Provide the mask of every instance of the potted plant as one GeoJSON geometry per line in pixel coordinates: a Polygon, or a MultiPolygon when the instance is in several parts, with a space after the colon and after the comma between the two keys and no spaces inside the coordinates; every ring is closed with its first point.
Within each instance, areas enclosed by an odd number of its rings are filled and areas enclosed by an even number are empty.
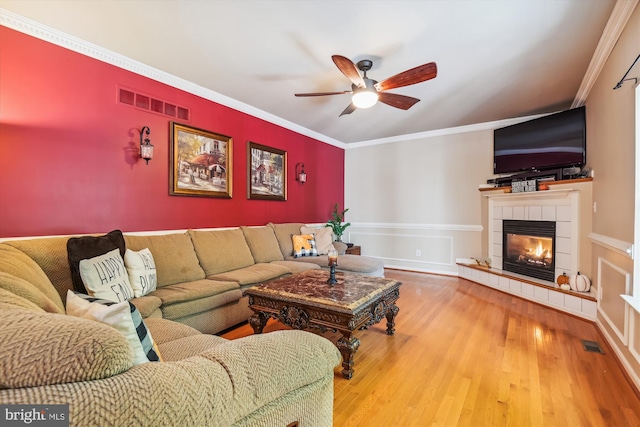
{"type": "Polygon", "coordinates": [[[349,210],[348,208],[341,211],[340,212],[338,203],[336,203],[333,209],[332,217],[325,225],[325,227],[331,227],[335,236],[337,241],[342,242],[341,237],[347,227],[351,225],[350,223],[343,223],[345,213],[349,210]]]}

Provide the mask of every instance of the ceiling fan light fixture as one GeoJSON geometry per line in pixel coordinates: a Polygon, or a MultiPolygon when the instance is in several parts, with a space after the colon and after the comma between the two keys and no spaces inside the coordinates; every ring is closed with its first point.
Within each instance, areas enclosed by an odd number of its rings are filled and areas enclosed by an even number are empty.
{"type": "Polygon", "coordinates": [[[358,108],[369,108],[376,104],[378,100],[378,94],[375,90],[371,90],[366,88],[362,88],[355,91],[352,97],[352,103],[358,108]]]}
{"type": "Polygon", "coordinates": [[[361,60],[356,64],[350,59],[340,55],[333,55],[332,60],[337,67],[351,82],[352,91],[332,92],[298,93],[294,95],[300,97],[309,97],[346,94],[352,94],[351,102],[339,116],[348,115],[359,109],[369,108],[375,105],[378,101],[398,109],[407,110],[420,100],[412,97],[386,92],[386,91],[419,83],[435,78],[437,74],[437,67],[434,61],[399,73],[380,82],[374,80],[367,77],[367,72],[371,69],[373,64],[371,60],[361,60]]]}

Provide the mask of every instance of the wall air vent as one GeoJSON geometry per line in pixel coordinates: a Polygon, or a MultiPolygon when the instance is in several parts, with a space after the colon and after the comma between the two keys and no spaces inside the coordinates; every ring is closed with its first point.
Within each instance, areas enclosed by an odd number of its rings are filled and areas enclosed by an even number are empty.
{"type": "Polygon", "coordinates": [[[172,118],[176,118],[186,122],[190,121],[190,111],[187,107],[178,106],[173,103],[170,103],[139,92],[121,87],[118,87],[118,103],[128,105],[138,109],[147,111],[172,118]]]}

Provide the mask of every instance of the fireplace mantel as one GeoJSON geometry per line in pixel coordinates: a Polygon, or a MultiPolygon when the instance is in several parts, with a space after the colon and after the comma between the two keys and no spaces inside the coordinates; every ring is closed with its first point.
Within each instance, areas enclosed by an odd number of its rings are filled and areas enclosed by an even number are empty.
{"type": "Polygon", "coordinates": [[[592,220],[592,178],[551,182],[550,189],[531,192],[515,193],[505,192],[505,188],[497,188],[481,189],[481,205],[483,212],[483,250],[481,256],[471,255],[477,258],[491,259],[491,269],[485,274],[468,265],[460,265],[459,272],[461,276],[485,285],[494,287],[519,296],[590,319],[595,318],[595,296],[598,290],[594,287],[585,300],[585,295],[562,292],[554,281],[548,282],[503,272],[502,247],[502,226],[505,219],[536,221],[555,221],[556,225],[555,278],[563,273],[570,275],[578,272],[591,278],[591,245],[589,240],[592,220]]]}
{"type": "Polygon", "coordinates": [[[574,192],[579,190],[571,188],[567,188],[568,189],[548,190],[531,192],[513,193],[509,193],[503,192],[496,194],[483,194],[483,196],[488,198],[500,200],[500,199],[513,200],[536,198],[546,199],[557,198],[566,198],[569,193],[574,192]]]}

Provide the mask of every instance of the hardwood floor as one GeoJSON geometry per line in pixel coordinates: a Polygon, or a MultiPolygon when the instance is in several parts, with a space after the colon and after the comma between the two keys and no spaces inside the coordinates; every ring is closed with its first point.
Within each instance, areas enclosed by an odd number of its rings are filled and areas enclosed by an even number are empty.
{"type": "MultiPolygon", "coordinates": [[[[334,426],[640,426],[640,401],[613,354],[594,324],[463,279],[400,271],[387,270],[384,275],[402,282],[395,336],[385,335],[386,321],[358,333],[361,344],[355,356],[355,374],[351,380],[343,379],[339,367],[335,370],[334,426]],[[581,340],[597,341],[604,351],[604,355],[584,350],[581,340]]],[[[222,336],[231,339],[252,334],[250,326],[244,325],[222,336]]],[[[264,332],[285,328],[279,323],[271,320],[264,332]]]]}

